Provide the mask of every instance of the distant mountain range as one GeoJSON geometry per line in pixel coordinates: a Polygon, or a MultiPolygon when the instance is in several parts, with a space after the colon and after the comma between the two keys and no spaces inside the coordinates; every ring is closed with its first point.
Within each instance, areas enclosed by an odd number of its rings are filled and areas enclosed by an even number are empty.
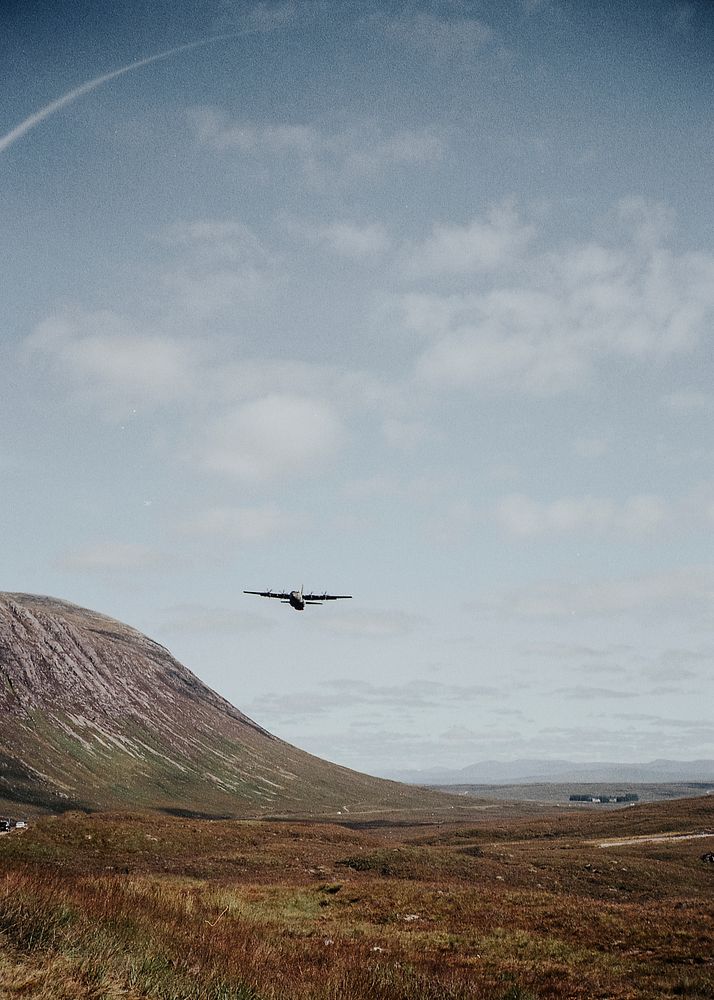
{"type": "MultiPolygon", "coordinates": [[[[443,806],[443,795],[368,776],[319,759],[273,736],[207,687],[162,646],[121,622],[57,599],[0,592],[0,810],[13,816],[31,806],[41,810],[161,809],[168,812],[226,816],[304,813],[348,814],[352,812],[443,806]]],[[[254,670],[254,664],[236,664],[236,669],[254,670]]]]}
{"type": "Polygon", "coordinates": [[[687,761],[677,761],[662,759],[641,763],[605,762],[576,762],[564,760],[520,759],[509,762],[487,761],[473,764],[460,769],[435,768],[420,770],[407,770],[388,772],[392,779],[412,784],[446,786],[444,785],[525,784],[583,782],[643,783],[652,782],[714,781],[714,761],[703,759],[687,761]]]}

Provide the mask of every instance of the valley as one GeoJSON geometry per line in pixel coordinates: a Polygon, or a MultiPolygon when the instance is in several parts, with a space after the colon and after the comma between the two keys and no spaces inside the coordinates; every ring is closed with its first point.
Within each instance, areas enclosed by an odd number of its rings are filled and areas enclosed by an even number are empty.
{"type": "Polygon", "coordinates": [[[714,997],[714,865],[701,859],[714,845],[714,801],[704,798],[640,805],[617,812],[519,810],[494,804],[459,820],[387,814],[338,823],[303,816],[288,820],[201,820],[146,813],[77,813],[39,817],[28,828],[0,839],[0,929],[3,945],[0,967],[0,996],[58,1000],[131,997],[255,1000],[414,1000],[533,1000],[605,997],[619,1000],[714,997]],[[603,851],[602,838],[619,838],[603,851]]]}
{"type": "Polygon", "coordinates": [[[562,787],[432,789],[375,778],[312,756],[274,736],[211,690],[159,644],[119,621],[56,599],[4,593],[0,597],[0,705],[4,716],[0,754],[0,814],[6,818],[0,840],[0,998],[47,1000],[431,1000],[659,1000],[670,997],[714,998],[714,798],[699,787],[700,796],[613,804],[552,801],[562,787]]]}

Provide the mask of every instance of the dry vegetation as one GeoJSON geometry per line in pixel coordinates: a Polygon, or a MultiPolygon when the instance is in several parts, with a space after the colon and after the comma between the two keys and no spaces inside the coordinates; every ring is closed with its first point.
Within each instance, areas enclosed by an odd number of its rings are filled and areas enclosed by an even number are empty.
{"type": "Polygon", "coordinates": [[[0,997],[68,998],[222,998],[236,1000],[522,1000],[529,998],[714,998],[714,866],[701,861],[701,854],[714,848],[714,837],[600,848],[598,838],[675,832],[714,832],[714,800],[700,799],[644,806],[598,815],[586,811],[506,817],[486,811],[469,823],[353,823],[351,828],[316,822],[209,821],[152,815],[72,814],[35,821],[29,830],[0,837],[0,997]]]}

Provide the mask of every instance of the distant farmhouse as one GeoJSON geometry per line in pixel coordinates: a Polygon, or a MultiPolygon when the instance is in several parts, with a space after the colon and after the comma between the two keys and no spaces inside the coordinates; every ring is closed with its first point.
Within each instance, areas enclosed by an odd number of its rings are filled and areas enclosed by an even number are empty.
{"type": "Polygon", "coordinates": [[[583,794],[571,794],[568,801],[577,802],[606,803],[629,803],[639,801],[639,796],[634,793],[628,793],[621,795],[605,795],[583,794]]]}

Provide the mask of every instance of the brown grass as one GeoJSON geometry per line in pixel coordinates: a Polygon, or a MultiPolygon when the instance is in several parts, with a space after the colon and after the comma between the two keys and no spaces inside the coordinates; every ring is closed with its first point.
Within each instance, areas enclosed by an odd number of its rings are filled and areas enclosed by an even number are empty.
{"type": "Polygon", "coordinates": [[[0,997],[73,998],[186,998],[248,1000],[523,1000],[558,998],[653,1000],[670,997],[714,998],[714,867],[699,860],[713,839],[599,848],[597,837],[660,832],[714,830],[714,801],[703,799],[639,807],[616,813],[495,819],[430,827],[388,826],[366,831],[326,824],[183,820],[152,815],[68,815],[40,820],[26,832],[0,837],[0,997]]]}

